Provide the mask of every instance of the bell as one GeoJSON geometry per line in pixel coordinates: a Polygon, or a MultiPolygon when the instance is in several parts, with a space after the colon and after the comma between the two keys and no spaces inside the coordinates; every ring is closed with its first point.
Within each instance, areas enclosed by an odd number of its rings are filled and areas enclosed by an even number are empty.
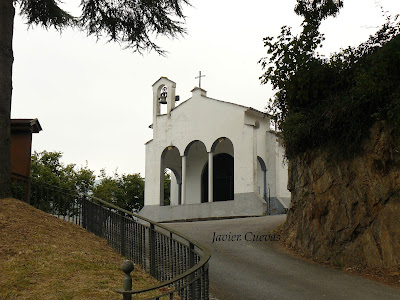
{"type": "Polygon", "coordinates": [[[167,99],[166,101],[167,95],[167,87],[164,86],[161,91],[159,100],[160,104],[167,104],[167,99]]]}
{"type": "Polygon", "coordinates": [[[167,97],[166,93],[161,93],[159,100],[160,104],[167,104],[166,95],[167,97]]]}

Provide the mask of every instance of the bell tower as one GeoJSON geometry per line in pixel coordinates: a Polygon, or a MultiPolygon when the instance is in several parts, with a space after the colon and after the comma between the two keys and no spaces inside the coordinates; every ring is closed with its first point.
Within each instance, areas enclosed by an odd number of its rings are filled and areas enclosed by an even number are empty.
{"type": "Polygon", "coordinates": [[[153,91],[153,124],[155,124],[157,116],[161,115],[161,111],[160,106],[167,104],[167,115],[171,114],[170,113],[175,107],[176,96],[175,95],[176,83],[170,80],[166,77],[162,77],[152,85],[153,91]]]}

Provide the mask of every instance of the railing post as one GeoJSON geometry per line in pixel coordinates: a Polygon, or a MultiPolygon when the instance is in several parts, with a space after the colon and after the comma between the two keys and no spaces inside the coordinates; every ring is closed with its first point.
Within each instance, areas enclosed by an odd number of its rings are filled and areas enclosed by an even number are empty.
{"type": "Polygon", "coordinates": [[[86,195],[84,195],[82,199],[82,212],[81,210],[82,216],[82,227],[85,229],[87,229],[86,212],[86,195]]]}
{"type": "Polygon", "coordinates": [[[38,198],[39,188],[38,186],[39,184],[36,180],[35,185],[35,196],[33,200],[34,200],[32,204],[30,204],[34,207],[36,206],[34,205],[38,202],[38,198]]]}
{"type": "Polygon", "coordinates": [[[121,245],[120,243],[121,250],[121,254],[122,256],[126,256],[126,242],[125,221],[125,217],[122,215],[120,215],[121,220],[120,221],[120,227],[121,245]]]}
{"type": "Polygon", "coordinates": [[[202,267],[204,267],[205,273],[203,274],[205,282],[205,289],[203,297],[205,299],[209,299],[209,269],[208,262],[202,267]]]}
{"type": "Polygon", "coordinates": [[[31,182],[30,177],[28,177],[27,182],[25,196],[25,200],[26,198],[25,202],[28,202],[26,203],[31,204],[30,198],[31,190],[31,182]]]}
{"type": "MultiPolygon", "coordinates": [[[[189,269],[193,267],[195,264],[195,259],[194,246],[190,241],[189,246],[189,269]]],[[[194,282],[189,285],[189,299],[194,299],[195,287],[195,282],[194,282]]],[[[195,277],[195,273],[193,272],[188,278],[189,282],[193,280],[195,277]]]]}
{"type": "MultiPolygon", "coordinates": [[[[130,274],[134,269],[134,265],[131,261],[127,260],[125,261],[124,261],[121,268],[124,273],[125,273],[123,281],[123,291],[131,291],[132,289],[132,278],[130,274]]],[[[123,294],[123,300],[130,300],[132,299],[132,295],[130,294],[123,294]]]]}
{"type": "Polygon", "coordinates": [[[150,267],[150,273],[154,278],[156,274],[155,259],[155,229],[154,224],[150,224],[149,237],[149,249],[150,267]]]}

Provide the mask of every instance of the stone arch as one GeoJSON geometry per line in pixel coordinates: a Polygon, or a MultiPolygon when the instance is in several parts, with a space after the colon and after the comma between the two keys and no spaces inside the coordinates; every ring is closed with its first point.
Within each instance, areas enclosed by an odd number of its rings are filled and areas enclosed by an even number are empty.
{"type": "Polygon", "coordinates": [[[266,202],[267,200],[267,168],[265,163],[263,159],[259,156],[257,156],[257,192],[266,202]]]}
{"type": "Polygon", "coordinates": [[[188,156],[189,152],[189,151],[193,145],[199,144],[203,144],[205,148],[206,148],[205,144],[202,141],[198,140],[194,140],[190,142],[186,147],[184,151],[184,156],[188,156]]]}
{"type": "Polygon", "coordinates": [[[171,170],[175,177],[178,184],[181,183],[181,178],[180,174],[176,169],[172,168],[167,168],[171,170]]]}
{"type": "Polygon", "coordinates": [[[219,138],[215,140],[211,147],[211,152],[216,153],[220,151],[220,153],[227,153],[234,157],[234,147],[232,142],[229,138],[225,137],[219,137],[219,138]]]}
{"type": "Polygon", "coordinates": [[[166,169],[170,169],[175,178],[171,178],[171,185],[170,189],[171,193],[170,203],[175,204],[181,204],[181,158],[180,153],[178,148],[174,146],[167,146],[163,151],[161,155],[160,178],[160,205],[162,206],[166,205],[164,202],[164,173],[166,169]],[[171,192],[174,191],[174,194],[171,192]]]}

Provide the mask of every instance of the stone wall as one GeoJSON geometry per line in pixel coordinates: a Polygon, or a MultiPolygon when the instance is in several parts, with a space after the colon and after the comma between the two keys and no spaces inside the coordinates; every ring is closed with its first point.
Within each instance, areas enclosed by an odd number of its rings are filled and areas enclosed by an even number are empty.
{"type": "Polygon", "coordinates": [[[282,231],[286,244],[303,254],[322,262],[329,262],[339,266],[355,266],[375,268],[400,268],[400,152],[399,147],[395,145],[395,139],[391,130],[383,123],[378,123],[372,128],[370,137],[363,145],[363,154],[347,161],[338,161],[328,157],[326,153],[322,151],[307,153],[291,161],[289,165],[289,189],[292,193],[292,204],[282,231]]]}

